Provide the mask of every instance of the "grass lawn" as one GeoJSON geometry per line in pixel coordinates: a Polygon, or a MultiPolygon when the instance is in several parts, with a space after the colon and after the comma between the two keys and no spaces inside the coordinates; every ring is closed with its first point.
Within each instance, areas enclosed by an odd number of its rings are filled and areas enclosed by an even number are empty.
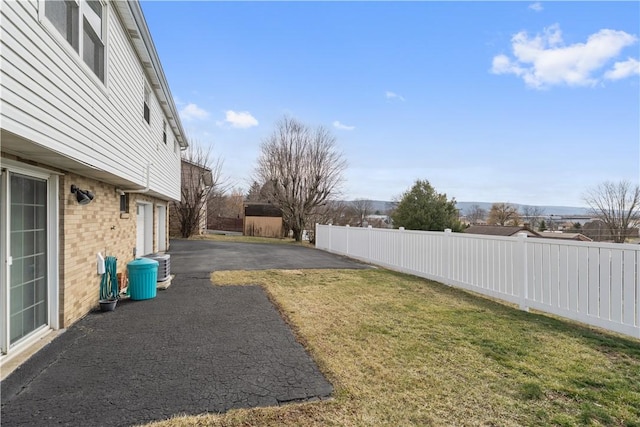
{"type": "Polygon", "coordinates": [[[545,425],[576,426],[589,425],[640,426],[640,341],[598,332],[576,324],[522,311],[426,280],[381,269],[353,271],[347,270],[256,271],[216,272],[211,276],[215,284],[262,284],[335,388],[334,398],[327,401],[230,411],[226,414],[176,418],[152,425],[167,426],[331,425],[335,426],[408,425],[467,425],[518,426],[545,425]]]}

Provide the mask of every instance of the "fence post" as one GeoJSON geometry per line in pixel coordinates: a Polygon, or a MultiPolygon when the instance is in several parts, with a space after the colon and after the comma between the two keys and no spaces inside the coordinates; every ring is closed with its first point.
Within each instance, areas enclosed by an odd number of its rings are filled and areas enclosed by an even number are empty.
{"type": "Polygon", "coordinates": [[[350,225],[348,224],[347,223],[345,232],[346,236],[346,254],[348,255],[350,254],[349,249],[349,233],[350,225]]]}
{"type": "Polygon", "coordinates": [[[371,262],[371,248],[372,242],[371,244],[372,226],[370,225],[368,225],[367,230],[367,261],[370,262],[371,262]]]}
{"type": "Polygon", "coordinates": [[[515,274],[514,277],[521,285],[520,292],[520,310],[529,311],[528,302],[528,274],[527,251],[527,233],[518,233],[518,240],[517,245],[518,249],[516,252],[521,261],[517,263],[520,269],[519,274],[515,274]]]}
{"type": "Polygon", "coordinates": [[[451,273],[452,269],[451,264],[453,258],[450,253],[451,251],[451,236],[452,230],[448,228],[444,230],[443,249],[443,274],[445,278],[445,283],[450,286],[452,285],[451,280],[451,273]]]}
{"type": "Polygon", "coordinates": [[[400,271],[404,271],[403,263],[404,255],[404,235],[405,227],[399,227],[398,231],[399,233],[398,240],[397,238],[398,249],[395,254],[399,254],[398,262],[397,263],[398,267],[400,267],[400,271]]]}
{"type": "Polygon", "coordinates": [[[331,252],[333,252],[332,241],[332,225],[330,222],[328,225],[329,229],[327,230],[328,232],[328,250],[331,252]]]}

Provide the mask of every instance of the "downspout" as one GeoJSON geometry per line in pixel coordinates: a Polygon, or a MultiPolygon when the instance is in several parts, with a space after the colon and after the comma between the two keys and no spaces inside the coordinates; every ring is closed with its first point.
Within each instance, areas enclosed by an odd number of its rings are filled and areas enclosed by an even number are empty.
{"type": "Polygon", "coordinates": [[[116,191],[121,193],[119,194],[128,193],[147,193],[150,189],[150,167],[152,164],[150,161],[147,165],[146,172],[146,188],[142,189],[122,189],[116,188],[116,191]]]}

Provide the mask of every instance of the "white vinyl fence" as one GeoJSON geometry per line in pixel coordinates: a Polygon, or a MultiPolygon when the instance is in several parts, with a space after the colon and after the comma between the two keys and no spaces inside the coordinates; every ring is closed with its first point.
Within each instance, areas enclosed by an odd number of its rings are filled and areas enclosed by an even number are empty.
{"type": "Polygon", "coordinates": [[[476,292],[517,304],[524,310],[531,308],[631,336],[640,339],[640,245],[566,241],[527,237],[523,234],[516,237],[505,237],[446,232],[433,232],[363,228],[316,225],[316,247],[321,249],[476,292]]]}

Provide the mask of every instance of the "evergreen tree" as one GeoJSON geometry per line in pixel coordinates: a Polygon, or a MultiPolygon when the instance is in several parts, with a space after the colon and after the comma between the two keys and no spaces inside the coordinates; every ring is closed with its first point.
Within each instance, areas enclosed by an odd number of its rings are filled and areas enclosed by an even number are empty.
{"type": "Polygon", "coordinates": [[[394,227],[404,227],[411,230],[442,231],[449,228],[455,231],[462,231],[462,226],[459,220],[459,215],[456,205],[455,199],[447,200],[446,194],[437,193],[427,180],[417,180],[413,186],[407,191],[403,195],[395,210],[391,216],[394,223],[394,227]]]}

